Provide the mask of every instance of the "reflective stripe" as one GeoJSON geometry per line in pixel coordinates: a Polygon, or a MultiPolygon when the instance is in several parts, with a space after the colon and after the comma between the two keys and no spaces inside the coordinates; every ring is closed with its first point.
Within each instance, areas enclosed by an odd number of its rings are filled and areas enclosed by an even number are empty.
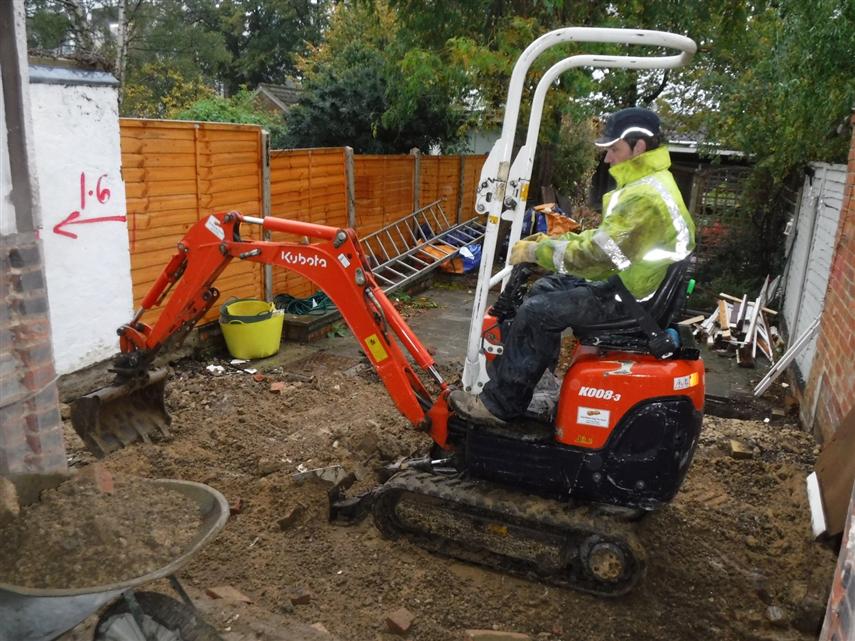
{"type": "MultiPolygon", "coordinates": [[[[654,291],[644,298],[636,299],[639,302],[644,302],[649,300],[655,295],[657,290],[654,290],[654,291]]],[[[614,297],[617,302],[621,302],[622,304],[622,300],[618,294],[614,294],[616,295],[614,297]]]]}
{"type": "Polygon", "coordinates": [[[619,199],[620,194],[622,190],[615,190],[610,199],[605,213],[604,214],[604,219],[611,215],[619,199]]]}
{"type": "Polygon", "coordinates": [[[658,248],[648,251],[642,258],[642,260],[650,262],[655,262],[663,260],[671,260],[675,262],[683,259],[688,254],[682,254],[658,248]]]}
{"type": "Polygon", "coordinates": [[[618,245],[607,233],[602,230],[597,230],[593,236],[593,240],[605,253],[619,270],[624,270],[630,267],[631,263],[629,259],[622,251],[618,245]]]}
{"type": "Polygon", "coordinates": [[[557,273],[562,274],[566,273],[566,269],[564,265],[564,258],[569,241],[553,241],[549,244],[553,247],[553,253],[552,257],[554,269],[557,273]]]}
{"type": "Polygon", "coordinates": [[[651,186],[655,189],[665,203],[670,215],[676,234],[676,244],[673,252],[660,249],[650,250],[644,257],[644,261],[654,261],[666,259],[677,261],[684,259],[689,253],[688,247],[690,238],[689,230],[677,203],[661,182],[653,176],[648,176],[637,181],[651,186]]]}

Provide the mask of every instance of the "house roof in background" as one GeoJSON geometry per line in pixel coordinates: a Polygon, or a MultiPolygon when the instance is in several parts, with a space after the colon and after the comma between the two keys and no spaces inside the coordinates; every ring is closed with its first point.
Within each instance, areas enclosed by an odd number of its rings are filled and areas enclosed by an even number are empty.
{"type": "Polygon", "coordinates": [[[667,145],[669,152],[673,154],[699,154],[706,157],[719,156],[732,156],[741,157],[746,155],[743,152],[721,148],[719,146],[712,144],[703,145],[703,143],[696,140],[691,140],[669,139],[667,145]]]}
{"type": "Polygon", "coordinates": [[[278,84],[260,83],[257,88],[258,93],[269,101],[283,112],[288,111],[292,106],[298,102],[303,89],[298,82],[290,79],[284,84],[278,84]]]}

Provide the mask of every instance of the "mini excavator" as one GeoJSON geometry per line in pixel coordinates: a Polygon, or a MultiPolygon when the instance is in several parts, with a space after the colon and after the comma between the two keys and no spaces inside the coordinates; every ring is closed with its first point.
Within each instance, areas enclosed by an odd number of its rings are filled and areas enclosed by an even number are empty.
{"type": "MultiPolygon", "coordinates": [[[[233,259],[279,266],[308,278],[333,300],[401,413],[434,441],[430,457],[401,464],[387,481],[368,494],[351,498],[335,495],[330,515],[342,521],[370,514],[385,537],[405,537],[432,551],[603,596],[626,594],[645,573],[645,551],[634,533],[639,517],[671,501],[689,469],[702,425],[705,369],[689,333],[679,333],[671,321],[685,302],[686,262],[673,264],[656,294],[618,321],[574,329],[576,347],[552,415],[531,414],[502,428],[472,424],[454,414],[448,403],[449,388],[432,357],[379,286],[355,231],[274,217],[257,218],[231,212],[208,215],[188,231],[131,321],[119,329],[121,353],[115,361],[115,383],[76,401],[72,408],[72,423],[92,449],[103,454],[168,422],[162,399],[165,374],[151,369],[154,356],[169,338],[187,333],[220,297],[213,283],[233,259]],[[246,226],[311,238],[312,244],[252,240],[241,235],[246,226]],[[167,301],[152,326],[140,321],[144,312],[167,301]]],[[[489,378],[490,360],[501,356],[501,336],[523,298],[533,266],[519,265],[491,273],[500,220],[511,220],[510,247],[519,237],[545,92],[562,71],[579,66],[660,69],[684,65],[696,50],[693,40],[665,32],[593,28],[564,28],[543,35],[525,50],[512,73],[502,135],[484,164],[475,208],[487,221],[462,384],[465,391],[476,394],[489,378]],[[653,57],[577,55],[562,60],[547,71],[535,90],[528,135],[514,162],[510,162],[523,82],[531,62],[545,49],[564,42],[604,42],[678,49],[679,55],[653,57]],[[504,286],[496,302],[487,309],[487,291],[500,283],[504,286]]]]}

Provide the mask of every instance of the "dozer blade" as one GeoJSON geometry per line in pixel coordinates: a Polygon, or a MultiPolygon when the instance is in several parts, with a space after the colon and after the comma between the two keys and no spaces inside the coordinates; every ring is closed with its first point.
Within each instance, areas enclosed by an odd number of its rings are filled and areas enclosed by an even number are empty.
{"type": "Polygon", "coordinates": [[[143,376],[125,383],[105,387],[79,398],[72,403],[71,410],[72,425],[89,450],[101,458],[138,440],[150,442],[152,436],[169,436],[168,427],[172,420],[165,408],[164,393],[168,371],[164,368],[149,372],[143,376]]]}

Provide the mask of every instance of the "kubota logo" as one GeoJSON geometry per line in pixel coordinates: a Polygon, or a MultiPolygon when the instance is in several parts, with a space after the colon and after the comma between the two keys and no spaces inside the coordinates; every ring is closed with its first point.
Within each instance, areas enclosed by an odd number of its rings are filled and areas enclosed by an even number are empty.
{"type": "Polygon", "coordinates": [[[311,267],[327,268],[327,260],[316,255],[310,256],[308,257],[302,254],[294,254],[289,251],[283,251],[281,257],[281,261],[294,265],[305,265],[311,267]]]}

